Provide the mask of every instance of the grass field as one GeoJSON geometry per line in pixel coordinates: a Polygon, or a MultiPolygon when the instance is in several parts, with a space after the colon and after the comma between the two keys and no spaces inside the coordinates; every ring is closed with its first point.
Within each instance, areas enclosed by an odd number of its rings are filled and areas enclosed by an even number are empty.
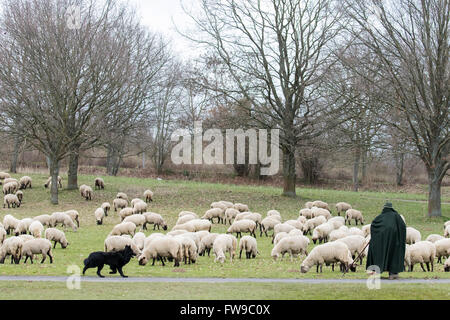
{"type": "MultiPolygon", "coordinates": [[[[407,224],[419,230],[422,234],[422,240],[432,233],[443,234],[443,223],[450,219],[450,204],[442,204],[443,217],[430,219],[426,217],[427,206],[425,194],[388,193],[374,192],[353,192],[303,188],[297,189],[298,198],[294,199],[282,197],[280,188],[268,187],[227,185],[184,181],[176,181],[119,177],[104,177],[106,188],[100,191],[94,190],[93,201],[85,201],[76,190],[61,190],[59,196],[59,205],[51,205],[49,199],[49,190],[42,187],[48,176],[41,174],[29,174],[33,180],[33,188],[24,190],[24,201],[19,209],[1,209],[1,221],[7,212],[18,218],[30,217],[60,211],[75,209],[80,213],[80,229],[76,232],[67,229],[66,235],[70,244],[67,249],[61,249],[59,245],[54,251],[55,260],[53,264],[42,263],[13,265],[8,262],[0,266],[0,275],[68,275],[67,268],[72,265],[83,266],[83,261],[91,251],[104,250],[103,241],[114,225],[120,222],[118,215],[114,212],[106,218],[104,225],[99,226],[95,224],[94,211],[104,201],[112,202],[118,191],[126,192],[129,198],[142,197],[143,190],[148,189],[154,190],[154,200],[149,206],[148,210],[162,214],[171,230],[181,210],[193,211],[201,215],[208,209],[211,202],[222,200],[247,203],[251,211],[262,213],[263,217],[269,209],[276,209],[280,211],[284,220],[297,218],[299,209],[308,201],[320,199],[329,203],[333,207],[336,202],[343,201],[350,203],[355,208],[362,211],[365,218],[365,223],[369,223],[379,214],[386,199],[391,199],[396,210],[405,216],[407,224]],[[409,201],[393,200],[401,199],[409,201]]],[[[197,263],[173,268],[172,263],[163,267],[159,262],[153,266],[139,266],[135,258],[123,269],[126,275],[140,277],[237,277],[280,278],[339,278],[343,276],[338,271],[332,272],[330,267],[324,267],[321,275],[312,270],[306,274],[301,274],[299,268],[304,256],[291,262],[288,257],[281,261],[275,261],[269,256],[272,248],[271,238],[261,237],[257,237],[260,254],[256,259],[227,261],[222,265],[213,262],[214,256],[199,257],[197,263]]],[[[258,296],[264,299],[274,299],[279,288],[290,287],[285,298],[290,299],[308,292],[309,286],[301,288],[287,284],[259,285],[251,285],[259,291],[258,296]]],[[[443,272],[443,265],[435,263],[435,271],[431,273],[424,273],[417,264],[414,272],[401,274],[401,278],[450,278],[450,273],[443,272]]],[[[448,295],[443,296],[442,292],[449,291],[449,285],[438,285],[432,290],[427,285],[407,285],[413,291],[421,288],[432,296],[448,299],[448,295]]],[[[58,288],[66,285],[54,283],[31,283],[25,287],[33,285],[42,288],[42,298],[50,298],[53,293],[58,295],[58,288]]],[[[92,288],[92,294],[83,295],[83,298],[95,298],[108,288],[121,288],[120,284],[90,284],[85,284],[86,288],[92,288]]],[[[13,298],[16,294],[20,296],[20,284],[5,282],[0,284],[3,292],[15,292],[1,296],[5,298],[13,298]]],[[[240,291],[240,285],[230,284],[221,284],[213,289],[224,287],[224,297],[234,291],[240,291]]],[[[368,278],[363,267],[359,267],[356,273],[345,274],[345,278],[368,278]]],[[[80,174],[78,183],[93,186],[94,176],[80,174]]],[[[151,285],[161,289],[161,297],[178,299],[183,295],[164,293],[164,285],[151,285]]],[[[211,232],[225,232],[228,227],[214,223],[211,232]]],[[[339,287],[338,297],[345,298],[346,286],[339,287]]],[[[62,295],[68,298],[78,298],[73,291],[62,295]]],[[[392,297],[396,297],[397,287],[392,286],[392,297]]],[[[450,202],[450,196],[443,196],[443,202],[450,202]]],[[[90,275],[95,275],[95,270],[91,269],[86,272],[90,275]]],[[[11,175],[17,179],[27,173],[11,175]]],[[[141,284],[132,284],[135,288],[146,287],[141,284]]],[[[162,231],[153,231],[151,227],[145,234],[162,231]]],[[[67,176],[63,176],[63,186],[67,181],[67,176]]],[[[324,294],[321,298],[329,298],[330,294],[324,294]]],[[[108,276],[108,267],[102,272],[108,276]]],[[[355,290],[350,284],[348,290],[355,290]]],[[[199,295],[200,299],[208,297],[199,295]]],[[[132,295],[124,296],[133,299],[132,295]]],[[[447,190],[442,194],[449,194],[447,190]]],[[[205,285],[198,284],[199,288],[205,285]]]]}

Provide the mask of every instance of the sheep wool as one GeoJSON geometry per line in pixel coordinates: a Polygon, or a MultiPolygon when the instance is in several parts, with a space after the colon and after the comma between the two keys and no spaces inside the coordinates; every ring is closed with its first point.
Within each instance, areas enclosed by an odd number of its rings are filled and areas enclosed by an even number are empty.
{"type": "Polygon", "coordinates": [[[303,253],[308,256],[307,247],[310,241],[307,237],[303,236],[289,236],[289,235],[281,239],[274,247],[271,252],[271,256],[275,261],[281,255],[283,260],[284,254],[289,253],[292,262],[294,257],[298,257],[296,256],[303,253]]]}
{"type": "Polygon", "coordinates": [[[435,270],[434,269],[434,261],[436,254],[436,246],[432,242],[426,241],[420,241],[406,247],[405,258],[405,263],[409,268],[408,272],[412,272],[415,264],[420,263],[422,269],[425,273],[426,271],[423,265],[425,263],[429,272],[431,263],[431,271],[435,270]]]}
{"type": "Polygon", "coordinates": [[[258,254],[257,246],[257,242],[255,238],[247,235],[241,238],[239,242],[239,248],[240,252],[239,253],[239,259],[241,259],[242,251],[245,251],[247,259],[256,258],[257,252],[258,254]]]}
{"type": "Polygon", "coordinates": [[[58,242],[61,246],[61,248],[65,249],[69,244],[67,240],[64,232],[55,228],[47,228],[45,231],[45,238],[49,240],[50,241],[54,241],[54,247],[55,249],[58,242]]]}
{"type": "Polygon", "coordinates": [[[345,213],[347,210],[352,209],[352,206],[349,204],[345,202],[339,202],[335,205],[338,216],[340,216],[340,213],[343,212],[345,213]]]}
{"type": "Polygon", "coordinates": [[[46,239],[34,239],[24,243],[22,249],[22,254],[25,258],[25,264],[28,258],[29,260],[30,258],[31,263],[33,263],[33,256],[36,254],[42,254],[43,259],[42,257],[41,263],[44,263],[46,259],[47,255],[48,255],[50,259],[50,263],[53,263],[52,246],[50,241],[46,239]]]}
{"type": "Polygon", "coordinates": [[[19,264],[22,254],[22,250],[24,243],[24,242],[20,237],[14,236],[9,238],[5,239],[0,249],[0,263],[3,264],[6,257],[11,256],[11,265],[14,261],[15,264],[19,264]]]}
{"type": "Polygon", "coordinates": [[[406,230],[406,243],[409,244],[413,244],[417,242],[421,241],[421,233],[416,229],[412,227],[407,227],[406,230]]]}
{"type": "Polygon", "coordinates": [[[315,246],[311,251],[304,260],[301,265],[301,272],[304,273],[308,272],[311,267],[315,265],[317,266],[316,272],[318,273],[320,267],[320,272],[322,272],[323,263],[328,264],[340,263],[343,268],[347,269],[353,262],[350,251],[348,247],[345,243],[339,241],[335,241],[315,246]]]}

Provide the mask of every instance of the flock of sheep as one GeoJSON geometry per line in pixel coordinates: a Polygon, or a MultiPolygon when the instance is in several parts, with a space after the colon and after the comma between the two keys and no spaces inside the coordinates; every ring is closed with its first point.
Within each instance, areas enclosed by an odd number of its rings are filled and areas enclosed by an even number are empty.
{"type": "MultiPolygon", "coordinates": [[[[186,264],[195,263],[199,257],[214,254],[214,262],[225,263],[227,255],[232,262],[239,249],[239,259],[244,251],[247,259],[256,258],[258,254],[257,234],[268,237],[270,230],[273,245],[271,256],[275,261],[289,253],[291,261],[299,255],[306,255],[299,268],[304,274],[316,265],[316,272],[322,272],[323,265],[331,265],[334,272],[334,264],[340,264],[340,271],[350,269],[355,272],[355,258],[359,256],[361,264],[368,251],[368,244],[370,240],[370,224],[364,225],[364,218],[361,212],[352,208],[350,204],[340,202],[336,204],[336,216],[332,216],[329,205],[322,201],[307,202],[299,212],[298,218],[284,221],[279,211],[270,209],[264,218],[260,213],[252,212],[246,204],[221,201],[211,203],[210,208],[201,216],[189,211],[181,211],[174,226],[167,233],[155,232],[148,236],[143,233],[149,225],[165,231],[169,228],[162,215],[148,210],[148,203],[153,201],[153,192],[147,189],[142,195],[144,199],[136,198],[129,200],[125,193],[119,192],[111,204],[105,201],[94,212],[93,216],[98,225],[102,225],[112,210],[120,217],[121,222],[113,227],[103,243],[106,252],[123,250],[126,245],[130,245],[140,265],[145,265],[151,261],[153,266],[158,259],[164,266],[166,261],[174,261],[174,266],[179,266],[182,261],[186,264]],[[227,233],[218,233],[210,232],[214,223],[228,225],[227,233]],[[311,241],[316,244],[308,254],[308,247],[311,241]],[[353,220],[356,226],[350,226],[353,220]]],[[[4,217],[3,224],[0,223],[0,263],[4,263],[6,257],[11,256],[11,262],[19,263],[22,257],[33,262],[34,255],[42,254],[42,264],[48,255],[53,263],[52,244],[54,249],[58,243],[65,249],[69,244],[63,231],[55,228],[59,225],[76,231],[79,226],[79,214],[75,209],[64,212],[55,212],[50,215],[46,214],[19,220],[9,214],[4,217]]],[[[407,227],[405,266],[411,272],[415,264],[419,263],[425,272],[424,263],[432,271],[435,258],[441,264],[445,258],[444,267],[445,271],[450,271],[450,221],[446,221],[443,235],[432,234],[422,241],[420,232],[412,227],[407,227]]],[[[4,207],[12,208],[19,207],[23,198],[23,190],[31,187],[32,181],[30,177],[25,176],[18,181],[9,177],[8,173],[0,172],[0,179],[3,185],[4,199],[4,207]]],[[[85,184],[79,188],[81,196],[87,200],[92,200],[93,189],[85,184]]],[[[102,178],[95,178],[95,188],[104,189],[105,184],[102,178]]],[[[45,185],[46,189],[52,183],[50,178],[45,185]]]]}

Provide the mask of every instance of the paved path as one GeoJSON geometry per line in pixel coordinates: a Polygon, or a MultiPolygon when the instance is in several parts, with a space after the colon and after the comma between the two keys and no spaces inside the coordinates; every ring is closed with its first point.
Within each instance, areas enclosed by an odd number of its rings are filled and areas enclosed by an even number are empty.
{"type": "MultiPolygon", "coordinates": [[[[156,283],[160,282],[181,283],[249,283],[290,283],[319,284],[342,283],[366,283],[367,279],[294,279],[252,278],[179,278],[157,277],[136,277],[122,278],[119,276],[109,276],[105,274],[106,278],[102,278],[90,276],[81,276],[81,282],[120,282],[143,283],[156,283]]],[[[67,276],[0,276],[0,281],[32,281],[55,282],[66,282],[68,278],[67,276]]],[[[380,281],[387,283],[412,283],[435,284],[440,283],[444,284],[448,283],[450,286],[450,279],[410,279],[388,280],[383,279],[380,281]]]]}

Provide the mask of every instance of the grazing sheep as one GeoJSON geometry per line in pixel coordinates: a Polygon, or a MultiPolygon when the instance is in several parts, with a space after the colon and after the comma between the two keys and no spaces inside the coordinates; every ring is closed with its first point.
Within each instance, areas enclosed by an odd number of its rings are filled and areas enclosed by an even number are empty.
{"type": "Polygon", "coordinates": [[[287,233],[296,228],[290,224],[286,223],[280,223],[274,226],[273,238],[272,241],[273,243],[274,238],[277,234],[281,232],[285,232],[287,233]]]}
{"type": "Polygon", "coordinates": [[[124,199],[120,198],[117,198],[113,200],[113,204],[114,210],[116,213],[118,209],[123,209],[127,207],[128,205],[128,201],[124,199]]]}
{"type": "Polygon", "coordinates": [[[360,260],[361,265],[362,261],[366,254],[361,252],[362,251],[366,244],[366,238],[360,235],[350,235],[345,237],[344,237],[337,240],[336,241],[344,242],[348,247],[352,256],[352,259],[354,259],[361,253],[360,260]]]}
{"type": "Polygon", "coordinates": [[[28,176],[24,176],[20,178],[19,183],[19,188],[20,190],[30,188],[31,190],[32,186],[32,178],[28,176]]]}
{"type": "Polygon", "coordinates": [[[444,270],[445,272],[449,272],[450,270],[450,258],[449,258],[445,261],[444,266],[444,270]]]}
{"type": "Polygon", "coordinates": [[[444,231],[444,237],[448,238],[449,236],[450,238],[450,225],[446,226],[446,227],[444,231]]]}
{"type": "Polygon", "coordinates": [[[222,200],[218,202],[221,203],[225,205],[227,209],[228,208],[232,208],[234,207],[234,203],[233,203],[229,201],[226,201],[222,200]]]}
{"type": "Polygon", "coordinates": [[[182,245],[173,237],[167,236],[162,237],[156,237],[147,245],[142,253],[138,259],[139,265],[146,265],[151,258],[153,261],[152,266],[154,265],[155,261],[159,258],[163,266],[165,266],[163,258],[169,258],[175,260],[174,267],[178,267],[181,260],[183,256],[182,249],[182,245]]]}
{"type": "Polygon", "coordinates": [[[306,207],[304,208],[311,209],[313,206],[313,202],[306,202],[304,206],[306,207]]]}
{"type": "Polygon", "coordinates": [[[108,211],[110,211],[111,207],[111,206],[109,202],[106,202],[102,203],[101,207],[104,211],[106,217],[108,215],[108,211]]]}
{"type": "Polygon", "coordinates": [[[204,215],[200,218],[205,219],[206,219],[210,220],[213,224],[213,219],[216,218],[217,218],[218,223],[224,223],[224,219],[225,217],[224,213],[224,209],[217,207],[216,207],[206,211],[204,215]]]}
{"type": "Polygon", "coordinates": [[[144,224],[144,229],[147,229],[146,225],[149,224],[153,224],[154,226],[153,230],[155,230],[156,227],[158,227],[158,231],[162,226],[163,230],[167,230],[167,225],[165,221],[161,215],[153,212],[144,212],[143,215],[145,217],[146,221],[144,224]]]}
{"type": "MultiPolygon", "coordinates": [[[[134,254],[137,256],[141,254],[141,251],[136,244],[130,237],[126,236],[119,236],[115,235],[117,236],[109,236],[105,239],[104,244],[104,248],[105,252],[115,252],[120,251],[124,249],[126,245],[129,245],[134,254]]],[[[145,234],[144,237],[145,239],[145,234]]]]}
{"type": "Polygon", "coordinates": [[[331,218],[332,217],[330,211],[324,208],[314,207],[311,208],[312,215],[313,217],[324,216],[327,220],[331,218]]]}
{"type": "Polygon", "coordinates": [[[339,229],[340,227],[345,225],[345,219],[343,217],[337,216],[339,217],[334,217],[329,219],[327,222],[332,224],[334,228],[335,229],[339,229]]]}
{"type": "Polygon", "coordinates": [[[135,204],[139,202],[143,202],[145,203],[142,199],[138,198],[135,198],[130,201],[130,205],[133,209],[135,205],[135,204]]]}
{"type": "Polygon", "coordinates": [[[340,216],[340,213],[343,212],[345,213],[347,210],[352,209],[352,206],[349,204],[345,202],[339,202],[335,205],[337,212],[338,216],[340,216]]]}
{"type": "Polygon", "coordinates": [[[320,266],[320,271],[322,274],[322,269],[324,262],[326,265],[333,264],[333,272],[334,270],[334,263],[341,263],[341,270],[349,268],[347,267],[353,263],[350,251],[348,247],[344,242],[340,241],[335,241],[322,244],[314,247],[304,260],[301,265],[301,272],[304,273],[308,272],[311,267],[315,265],[317,266],[316,271],[318,274],[320,266]]]}
{"type": "Polygon", "coordinates": [[[4,226],[0,226],[0,245],[2,244],[7,237],[7,233],[6,230],[2,227],[4,226]]]}
{"type": "Polygon", "coordinates": [[[54,241],[54,245],[53,248],[56,248],[57,243],[59,243],[64,250],[70,244],[67,240],[64,232],[59,230],[55,228],[47,228],[45,231],[44,235],[46,239],[50,241],[54,241]]]}
{"type": "Polygon", "coordinates": [[[21,202],[22,204],[24,194],[23,193],[21,190],[17,190],[19,191],[16,191],[15,195],[16,195],[21,205],[21,202]]]}
{"type": "Polygon", "coordinates": [[[179,217],[175,224],[177,225],[179,224],[183,224],[187,222],[198,218],[193,215],[189,215],[191,214],[187,215],[186,215],[179,217]]]}
{"type": "Polygon", "coordinates": [[[434,242],[434,244],[436,248],[436,256],[438,259],[438,263],[441,263],[442,261],[442,257],[447,258],[450,256],[450,239],[445,238],[434,242]]]}
{"type": "Polygon", "coordinates": [[[431,242],[427,241],[419,241],[411,245],[406,246],[405,257],[405,264],[409,267],[408,271],[411,272],[413,271],[414,264],[420,263],[422,269],[425,273],[426,271],[422,263],[425,263],[427,267],[428,273],[430,270],[430,262],[431,264],[431,272],[434,268],[434,261],[436,254],[436,249],[435,245],[431,242]]]}
{"type": "MultiPolygon", "coordinates": [[[[51,183],[52,177],[49,177],[44,185],[45,188],[51,188],[51,183]]],[[[57,178],[58,188],[62,188],[62,179],[59,175],[57,178]]]]}
{"type": "Polygon", "coordinates": [[[44,232],[44,227],[40,221],[34,220],[30,225],[28,229],[28,230],[33,237],[37,238],[41,238],[42,234],[43,230],[44,232]]]}
{"type": "MultiPolygon", "coordinates": [[[[223,212],[225,212],[225,211],[229,206],[224,203],[219,201],[220,202],[212,202],[210,206],[211,209],[218,208],[222,209],[223,212]]],[[[233,207],[232,205],[231,207],[233,207]]]]}
{"type": "Polygon", "coordinates": [[[188,231],[184,230],[179,229],[181,230],[176,230],[167,232],[166,235],[173,236],[179,235],[182,234],[189,233],[188,231]]]}
{"type": "Polygon", "coordinates": [[[412,227],[407,227],[406,230],[406,243],[411,245],[415,243],[421,241],[421,233],[416,229],[412,227]]]}
{"type": "Polygon", "coordinates": [[[442,236],[437,234],[433,234],[429,235],[426,239],[426,241],[429,241],[434,243],[439,240],[445,239],[446,238],[442,236]]]}
{"type": "Polygon", "coordinates": [[[146,212],[147,208],[147,203],[141,200],[135,203],[134,202],[133,210],[133,214],[141,214],[145,212],[146,212]]]}
{"type": "Polygon", "coordinates": [[[300,216],[297,218],[297,222],[298,221],[302,223],[302,225],[306,223],[307,221],[307,220],[304,216],[300,216]]]}
{"type": "Polygon", "coordinates": [[[190,231],[192,232],[196,232],[205,230],[206,231],[210,232],[212,225],[212,224],[209,220],[201,219],[195,219],[188,222],[194,226],[194,231],[190,231]]]}
{"type": "Polygon", "coordinates": [[[224,216],[225,214],[224,222],[226,225],[228,222],[231,226],[232,221],[239,213],[240,212],[236,209],[232,208],[226,208],[224,216]]]}
{"type": "Polygon", "coordinates": [[[126,207],[120,210],[118,215],[119,215],[121,221],[122,221],[128,216],[132,215],[133,213],[133,209],[134,208],[126,207]]]}
{"type": "Polygon", "coordinates": [[[309,233],[311,233],[312,230],[321,224],[328,222],[327,221],[327,219],[323,216],[319,216],[308,220],[306,222],[303,226],[303,228],[302,230],[305,235],[309,233]]]}
{"type": "Polygon", "coordinates": [[[338,229],[330,232],[329,237],[329,241],[333,241],[349,236],[349,233],[346,231],[339,229],[338,229]]]}
{"type": "Polygon", "coordinates": [[[100,207],[95,210],[94,214],[97,225],[102,225],[104,217],[105,217],[105,212],[103,208],[100,207]]]}
{"type": "Polygon", "coordinates": [[[10,178],[10,174],[4,172],[0,172],[0,180],[4,180],[5,179],[10,178]]]}
{"type": "Polygon", "coordinates": [[[11,255],[11,265],[14,261],[15,264],[19,264],[22,254],[22,250],[24,243],[24,242],[20,237],[14,236],[9,238],[5,239],[0,249],[0,264],[3,264],[7,256],[11,255]]]}
{"type": "Polygon", "coordinates": [[[99,188],[97,189],[104,189],[105,185],[104,180],[102,178],[98,177],[96,179],[95,177],[94,187],[95,189],[99,188]]]}
{"type": "MultiPolygon", "coordinates": [[[[237,245],[237,240],[235,236],[225,234],[221,234],[214,240],[213,245],[213,251],[216,258],[215,258],[214,262],[218,261],[223,264],[225,261],[225,253],[228,252],[230,256],[230,262],[232,262],[234,256],[236,251],[237,245]]],[[[253,221],[249,220],[250,221],[254,223],[253,221]]]]}
{"type": "Polygon", "coordinates": [[[28,241],[26,241],[23,245],[22,250],[22,254],[25,258],[24,264],[28,259],[29,258],[31,262],[32,264],[33,262],[33,258],[34,254],[42,254],[43,259],[42,257],[41,264],[42,262],[43,264],[46,259],[47,255],[48,255],[50,259],[50,263],[53,263],[52,246],[51,242],[49,240],[40,238],[42,239],[35,239],[28,241]]]}
{"type": "Polygon", "coordinates": [[[144,198],[145,198],[145,202],[151,202],[153,201],[152,197],[153,199],[153,192],[150,190],[145,190],[143,194],[144,198]]]}
{"type": "Polygon", "coordinates": [[[241,259],[241,255],[243,250],[245,250],[247,260],[248,259],[255,258],[258,253],[257,246],[257,242],[255,238],[247,235],[241,238],[239,242],[239,248],[240,252],[239,255],[239,259],[241,259]]]}
{"type": "Polygon", "coordinates": [[[64,212],[66,214],[71,218],[73,222],[77,224],[77,227],[79,227],[79,214],[77,210],[75,210],[71,209],[73,210],[68,210],[64,212]]]}
{"type": "Polygon", "coordinates": [[[20,221],[21,220],[17,219],[11,215],[10,214],[6,214],[3,220],[3,226],[6,231],[8,235],[12,232],[11,231],[16,229],[20,221]]]}
{"type": "Polygon", "coordinates": [[[300,236],[291,236],[287,236],[282,238],[274,247],[271,252],[271,257],[276,261],[280,254],[283,260],[284,254],[289,253],[292,262],[294,257],[298,257],[296,256],[303,253],[308,256],[307,248],[310,241],[308,238],[302,235],[300,236]]]}
{"type": "Polygon", "coordinates": [[[6,195],[9,194],[14,194],[18,189],[18,184],[14,182],[9,182],[4,184],[2,189],[4,194],[6,195]]]}
{"type": "MultiPolygon", "coordinates": [[[[274,245],[275,246],[279,241],[285,237],[289,236],[289,233],[283,231],[278,233],[273,237],[273,241],[272,241],[274,245]]],[[[295,230],[297,229],[292,229],[295,230]]]]}
{"type": "Polygon", "coordinates": [[[317,200],[312,203],[313,208],[314,207],[321,208],[328,210],[330,213],[331,209],[330,211],[328,204],[325,202],[318,200],[317,200]]]}
{"type": "Polygon", "coordinates": [[[28,231],[29,227],[34,220],[30,218],[25,218],[21,220],[20,220],[15,230],[14,231],[14,235],[19,236],[17,235],[26,234],[28,231]]]}
{"type": "Polygon", "coordinates": [[[70,216],[64,212],[55,212],[51,214],[51,227],[55,227],[58,223],[59,224],[63,225],[66,229],[68,227],[72,228],[73,231],[77,231],[77,228],[75,224],[70,216]]]}
{"type": "Polygon", "coordinates": [[[268,233],[266,233],[270,230],[273,230],[276,225],[281,223],[280,222],[280,221],[274,218],[272,217],[274,216],[268,216],[261,221],[260,228],[260,237],[262,236],[263,232],[265,233],[266,237],[268,237],[268,233]]]}
{"type": "Polygon", "coordinates": [[[136,226],[137,227],[142,227],[145,229],[147,228],[143,226],[145,226],[147,222],[146,216],[139,214],[134,214],[129,216],[128,216],[122,221],[125,222],[133,222],[136,226]]]}
{"type": "Polygon", "coordinates": [[[196,217],[197,219],[198,217],[199,216],[195,213],[190,211],[181,211],[178,215],[178,217],[181,217],[185,215],[192,215],[196,217]]]}
{"type": "Polygon", "coordinates": [[[280,221],[280,223],[282,218],[280,212],[277,210],[272,209],[272,210],[267,211],[266,217],[271,217],[276,219],[280,221]]]}
{"type": "Polygon", "coordinates": [[[11,208],[16,208],[20,207],[21,202],[19,200],[16,194],[6,194],[4,197],[4,201],[3,208],[5,208],[7,204],[8,208],[13,207],[11,208]]]}
{"type": "Polygon", "coordinates": [[[364,223],[363,215],[362,215],[361,211],[354,209],[350,209],[346,211],[345,216],[345,222],[349,221],[348,222],[350,226],[351,222],[351,218],[355,220],[355,224],[358,225],[358,222],[360,222],[362,226],[364,223]]]}
{"type": "Polygon", "coordinates": [[[110,236],[117,235],[129,234],[130,236],[134,236],[134,235],[136,231],[136,225],[132,222],[121,222],[121,223],[114,226],[112,230],[109,234],[110,236]]]}
{"type": "Polygon", "coordinates": [[[132,239],[134,243],[138,248],[139,250],[143,250],[146,237],[144,233],[142,232],[136,232],[132,239]]]}
{"type": "Polygon", "coordinates": [[[334,229],[334,227],[332,223],[327,222],[318,226],[314,229],[312,234],[312,238],[311,238],[314,244],[315,244],[317,240],[320,243],[325,242],[323,243],[328,242],[330,234],[334,229]]]}
{"type": "Polygon", "coordinates": [[[260,226],[262,218],[261,214],[254,212],[243,212],[237,215],[236,216],[234,221],[238,221],[244,219],[246,219],[254,221],[256,223],[256,227],[260,226]]]}
{"type": "Polygon", "coordinates": [[[184,263],[187,264],[195,263],[197,259],[197,246],[192,238],[187,236],[183,234],[184,235],[179,235],[174,237],[174,239],[178,241],[180,243],[181,247],[182,255],[182,259],[184,259],[184,263]]]}
{"type": "Polygon", "coordinates": [[[297,220],[288,220],[283,223],[289,224],[295,227],[296,229],[301,230],[302,230],[303,226],[303,223],[297,220]]]}
{"type": "Polygon", "coordinates": [[[82,193],[82,197],[84,197],[86,201],[91,200],[92,200],[93,191],[91,187],[89,186],[85,186],[83,191],[82,193]]]}
{"type": "Polygon", "coordinates": [[[27,242],[27,241],[35,239],[32,235],[27,234],[24,234],[17,236],[23,240],[23,242],[27,242]]]}
{"type": "Polygon", "coordinates": [[[142,250],[145,250],[148,246],[154,239],[162,237],[166,237],[167,236],[161,233],[152,233],[152,234],[145,238],[144,243],[144,249],[142,250]]]}
{"type": "Polygon", "coordinates": [[[244,204],[240,203],[235,203],[233,207],[235,209],[236,209],[241,212],[248,212],[249,210],[248,206],[244,204]]]}
{"type": "Polygon", "coordinates": [[[232,225],[228,228],[227,233],[236,233],[237,238],[241,237],[241,233],[244,232],[248,232],[256,238],[255,232],[256,228],[256,224],[253,220],[243,219],[244,220],[234,221],[232,225]]]}
{"type": "Polygon", "coordinates": [[[208,257],[210,256],[210,252],[213,246],[214,241],[217,237],[220,234],[216,233],[210,233],[201,239],[200,244],[198,250],[199,255],[204,255],[206,251],[208,253],[208,257]]]}
{"type": "Polygon", "coordinates": [[[299,213],[300,216],[304,216],[305,218],[309,219],[313,218],[313,215],[311,209],[307,208],[304,208],[300,210],[299,213]]]}
{"type": "Polygon", "coordinates": [[[122,199],[127,201],[127,205],[128,203],[128,198],[127,194],[126,194],[122,192],[118,192],[116,196],[116,199],[122,199]]]}

